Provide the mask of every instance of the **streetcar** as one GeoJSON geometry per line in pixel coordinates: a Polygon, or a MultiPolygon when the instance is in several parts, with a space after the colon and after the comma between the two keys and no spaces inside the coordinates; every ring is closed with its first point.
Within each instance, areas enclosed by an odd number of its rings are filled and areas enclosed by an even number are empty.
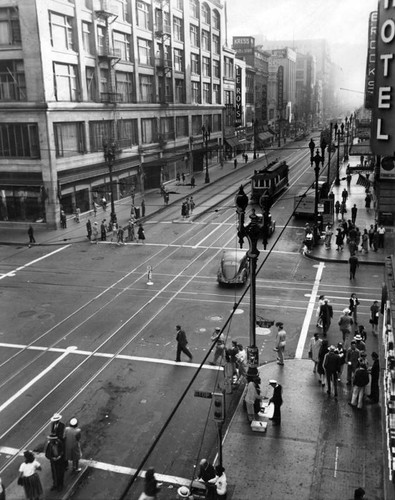
{"type": "Polygon", "coordinates": [[[285,160],[280,161],[275,160],[262,169],[260,170],[255,170],[253,175],[251,178],[251,202],[259,203],[260,207],[266,210],[269,210],[276,196],[288,186],[288,176],[289,168],[285,160]]]}

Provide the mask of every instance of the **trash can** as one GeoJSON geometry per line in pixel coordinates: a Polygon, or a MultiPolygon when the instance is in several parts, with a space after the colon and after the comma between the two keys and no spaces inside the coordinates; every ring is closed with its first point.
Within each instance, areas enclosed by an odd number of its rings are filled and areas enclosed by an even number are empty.
{"type": "Polygon", "coordinates": [[[140,217],[140,209],[139,207],[135,207],[135,211],[136,219],[139,219],[140,217]]]}

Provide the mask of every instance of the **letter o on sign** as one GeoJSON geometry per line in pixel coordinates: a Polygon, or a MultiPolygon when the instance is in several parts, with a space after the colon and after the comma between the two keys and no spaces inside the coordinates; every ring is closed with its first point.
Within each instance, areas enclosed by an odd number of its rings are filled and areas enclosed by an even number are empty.
{"type": "Polygon", "coordinates": [[[387,19],[383,24],[381,28],[381,39],[384,43],[388,43],[392,42],[395,36],[395,24],[393,20],[391,19],[387,19]]]}

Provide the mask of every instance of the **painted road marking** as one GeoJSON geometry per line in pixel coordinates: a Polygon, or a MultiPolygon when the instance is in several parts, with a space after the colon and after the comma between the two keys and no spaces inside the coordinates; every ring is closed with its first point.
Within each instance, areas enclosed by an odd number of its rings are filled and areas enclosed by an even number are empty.
{"type": "MultiPolygon", "coordinates": [[[[80,459],[79,463],[82,465],[105,471],[113,472],[133,476],[137,469],[97,461],[92,459],[88,460],[80,459]]],[[[177,476],[166,475],[155,472],[155,477],[161,482],[173,484],[180,486],[190,486],[191,479],[182,478],[177,476]]],[[[0,446],[0,454],[16,456],[23,456],[24,451],[16,448],[0,446]]],[[[44,453],[35,453],[35,457],[38,459],[45,459],[44,453]]],[[[140,477],[144,477],[146,472],[142,470],[139,474],[140,477]]]]}
{"type": "Polygon", "coordinates": [[[7,277],[11,277],[15,276],[15,273],[24,269],[34,264],[51,256],[67,248],[72,245],[66,245],[57,249],[52,252],[34,260],[7,273],[0,276],[0,280],[1,280],[7,277]]]}
{"type": "Polygon", "coordinates": [[[10,398],[0,406],[0,413],[25,392],[44,376],[50,371],[58,364],[71,352],[76,348],[73,346],[66,349],[63,354],[52,363],[44,370],[40,374],[35,377],[23,387],[19,390],[10,398]]]}
{"type": "MultiPolygon", "coordinates": [[[[0,347],[22,350],[42,351],[58,353],[63,353],[62,356],[46,369],[45,373],[43,372],[38,377],[43,375],[56,364],[66,355],[70,353],[88,357],[90,356],[106,358],[113,358],[123,360],[145,362],[157,364],[192,367],[199,367],[200,363],[182,362],[178,362],[157,358],[152,358],[135,356],[118,354],[115,355],[110,353],[95,352],[80,350],[74,347],[64,348],[57,348],[55,347],[51,348],[40,346],[18,344],[0,343],[0,347]]],[[[218,371],[223,370],[224,367],[208,365],[203,365],[203,369],[218,371]]],[[[3,409],[0,406],[0,411],[3,409]]]]}
{"type": "Polygon", "coordinates": [[[317,271],[309,301],[307,308],[298,343],[295,354],[295,359],[302,359],[303,354],[303,350],[306,342],[308,331],[312,316],[316,305],[316,301],[321,280],[323,270],[325,266],[321,261],[317,267],[317,271]]]}

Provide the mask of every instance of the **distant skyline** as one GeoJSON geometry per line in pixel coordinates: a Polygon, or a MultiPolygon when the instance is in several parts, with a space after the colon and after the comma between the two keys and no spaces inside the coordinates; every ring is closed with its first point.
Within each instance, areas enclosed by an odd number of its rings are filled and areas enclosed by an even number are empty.
{"type": "Polygon", "coordinates": [[[357,92],[364,90],[368,33],[368,22],[370,12],[377,10],[378,0],[227,0],[228,34],[228,42],[231,46],[233,36],[253,36],[259,34],[269,40],[326,39],[330,45],[332,61],[342,69],[344,80],[343,84],[348,88],[354,90],[357,98],[357,92]]]}

